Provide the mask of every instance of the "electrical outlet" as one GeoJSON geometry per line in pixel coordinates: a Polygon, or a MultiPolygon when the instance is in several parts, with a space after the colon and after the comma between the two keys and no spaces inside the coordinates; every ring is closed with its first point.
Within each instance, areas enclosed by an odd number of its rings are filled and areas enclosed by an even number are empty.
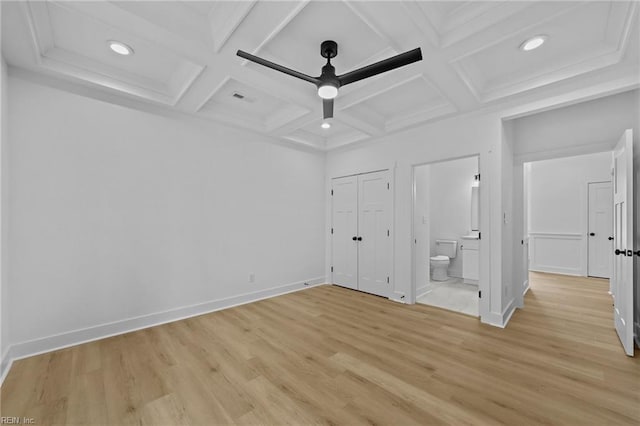
{"type": "Polygon", "coordinates": [[[305,286],[309,286],[309,283],[305,282],[304,285],[305,286]]]}
{"type": "Polygon", "coordinates": [[[248,278],[248,282],[251,283],[255,282],[255,274],[253,273],[249,273],[248,278]]]}

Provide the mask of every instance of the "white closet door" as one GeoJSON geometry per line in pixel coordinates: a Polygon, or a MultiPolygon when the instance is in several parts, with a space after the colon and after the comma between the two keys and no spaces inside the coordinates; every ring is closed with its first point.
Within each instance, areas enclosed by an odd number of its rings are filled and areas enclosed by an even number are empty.
{"type": "Polygon", "coordinates": [[[358,289],[358,242],[352,238],[358,236],[357,207],[358,180],[356,176],[333,179],[332,189],[333,193],[332,200],[332,251],[333,283],[353,289],[358,289]]]}
{"type": "Polygon", "coordinates": [[[390,215],[391,202],[388,171],[358,175],[358,244],[359,248],[358,263],[359,282],[358,286],[359,290],[387,297],[391,294],[390,271],[391,246],[390,225],[391,213],[390,215]]]}

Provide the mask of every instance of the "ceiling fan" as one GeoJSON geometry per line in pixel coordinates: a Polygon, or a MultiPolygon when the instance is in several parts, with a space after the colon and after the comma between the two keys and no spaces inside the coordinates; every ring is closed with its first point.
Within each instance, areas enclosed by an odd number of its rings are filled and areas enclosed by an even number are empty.
{"type": "Polygon", "coordinates": [[[422,60],[422,55],[420,47],[341,75],[335,75],[335,69],[331,64],[330,60],[337,56],[338,50],[336,41],[327,40],[321,43],[321,56],[327,59],[327,63],[323,66],[319,77],[313,77],[280,65],[240,50],[237,51],[237,55],[245,59],[312,83],[318,87],[318,94],[323,100],[323,115],[324,119],[333,117],[334,98],[337,96],[339,87],[352,83],[422,60]]]}

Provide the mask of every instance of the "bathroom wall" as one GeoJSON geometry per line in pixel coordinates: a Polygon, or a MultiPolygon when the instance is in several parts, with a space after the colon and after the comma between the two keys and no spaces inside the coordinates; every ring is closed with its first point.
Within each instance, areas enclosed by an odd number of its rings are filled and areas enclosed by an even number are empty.
{"type": "Polygon", "coordinates": [[[462,277],[462,258],[460,252],[461,236],[470,234],[471,226],[471,185],[474,179],[474,175],[478,173],[478,161],[477,156],[450,161],[431,164],[429,174],[429,188],[430,194],[429,205],[430,251],[432,256],[436,256],[436,239],[458,240],[458,250],[456,258],[452,259],[449,269],[449,275],[455,277],[462,277]]]}

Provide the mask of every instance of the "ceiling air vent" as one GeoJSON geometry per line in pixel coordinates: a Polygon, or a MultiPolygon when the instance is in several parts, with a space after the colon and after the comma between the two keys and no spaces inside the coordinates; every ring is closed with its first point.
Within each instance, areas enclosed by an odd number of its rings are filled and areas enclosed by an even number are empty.
{"type": "Polygon", "coordinates": [[[254,98],[248,97],[245,95],[239,92],[233,92],[231,96],[237,99],[245,102],[252,103],[256,101],[256,99],[254,98]]]}

